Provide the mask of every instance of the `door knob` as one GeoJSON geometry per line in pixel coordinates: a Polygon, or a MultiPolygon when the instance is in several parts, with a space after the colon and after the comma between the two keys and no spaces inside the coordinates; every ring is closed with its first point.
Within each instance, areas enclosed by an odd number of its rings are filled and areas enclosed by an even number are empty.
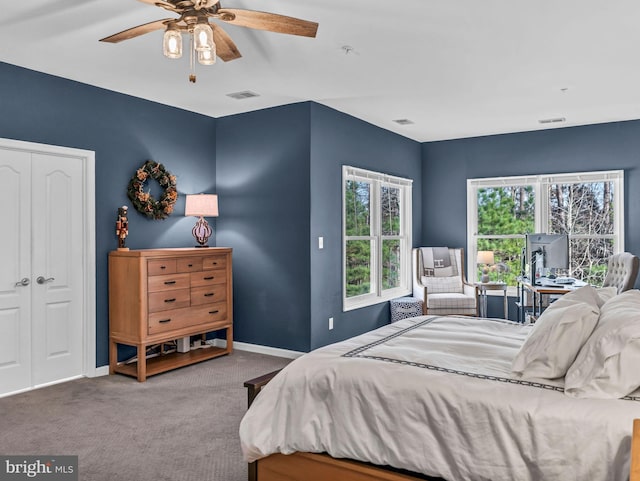
{"type": "Polygon", "coordinates": [[[26,277],[21,280],[15,283],[15,287],[23,286],[27,286],[31,283],[30,282],[29,278],[26,278],[26,277]]]}
{"type": "Polygon", "coordinates": [[[42,276],[39,276],[36,280],[37,283],[42,285],[43,284],[53,281],[55,279],[52,277],[46,278],[42,276]]]}

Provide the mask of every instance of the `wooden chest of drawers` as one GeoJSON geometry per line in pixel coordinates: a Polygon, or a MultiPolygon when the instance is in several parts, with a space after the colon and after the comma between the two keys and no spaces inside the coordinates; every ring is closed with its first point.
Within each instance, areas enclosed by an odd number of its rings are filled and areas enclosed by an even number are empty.
{"type": "Polygon", "coordinates": [[[110,346],[109,351],[110,373],[119,373],[135,376],[140,381],[145,381],[147,376],[208,359],[230,353],[233,347],[232,292],[232,260],[230,248],[180,248],[176,249],[160,249],[111,251],[109,255],[109,318],[110,346]],[[165,344],[193,335],[200,335],[226,329],[226,344],[224,348],[212,346],[186,352],[178,352],[173,348],[165,352],[165,344]],[[137,361],[129,363],[118,362],[118,344],[137,347],[137,361]],[[158,353],[148,359],[146,353],[149,346],[157,346],[158,353]]]}

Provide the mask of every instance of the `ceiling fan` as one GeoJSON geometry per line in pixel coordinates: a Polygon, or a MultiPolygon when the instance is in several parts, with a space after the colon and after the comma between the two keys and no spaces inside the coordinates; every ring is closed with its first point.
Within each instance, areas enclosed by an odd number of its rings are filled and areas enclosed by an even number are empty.
{"type": "Polygon", "coordinates": [[[182,54],[182,33],[189,33],[192,42],[191,55],[192,72],[189,78],[191,82],[195,82],[193,71],[194,59],[196,55],[199,63],[209,65],[215,63],[216,56],[226,62],[239,58],[241,54],[230,36],[217,24],[210,23],[209,19],[218,20],[233,25],[280,33],[310,37],[316,37],[318,23],[277,14],[243,9],[223,8],[218,0],[138,0],[144,3],[154,5],[178,14],[179,18],[167,18],[140,25],[101,39],[101,42],[117,43],[121,41],[131,39],[164,28],[163,49],[165,56],[178,59],[182,54]]]}

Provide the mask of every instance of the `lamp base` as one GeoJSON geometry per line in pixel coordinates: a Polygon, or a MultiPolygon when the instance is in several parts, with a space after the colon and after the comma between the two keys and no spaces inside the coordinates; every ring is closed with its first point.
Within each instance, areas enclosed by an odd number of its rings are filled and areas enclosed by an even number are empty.
{"type": "Polygon", "coordinates": [[[201,247],[203,248],[208,247],[207,242],[212,233],[212,230],[206,220],[201,216],[193,228],[192,233],[195,239],[199,244],[195,247],[201,247]]]}
{"type": "Polygon", "coordinates": [[[200,248],[208,248],[211,246],[205,245],[196,245],[193,247],[200,248]]]}

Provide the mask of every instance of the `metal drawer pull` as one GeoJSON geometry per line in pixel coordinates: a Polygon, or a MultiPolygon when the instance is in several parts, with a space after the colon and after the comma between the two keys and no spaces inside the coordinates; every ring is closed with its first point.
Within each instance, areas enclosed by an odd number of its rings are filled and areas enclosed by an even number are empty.
{"type": "Polygon", "coordinates": [[[167,266],[164,265],[160,266],[160,269],[166,269],[166,267],[167,266]]]}
{"type": "Polygon", "coordinates": [[[193,264],[188,264],[189,269],[190,268],[193,267],[193,264]]]}
{"type": "Polygon", "coordinates": [[[164,284],[167,285],[171,285],[176,283],[175,279],[174,281],[165,281],[164,284]]]}
{"type": "Polygon", "coordinates": [[[214,278],[214,276],[210,276],[208,277],[204,277],[204,280],[213,280],[214,278]]]}
{"type": "Polygon", "coordinates": [[[164,302],[167,303],[175,302],[176,300],[176,298],[171,298],[169,299],[165,299],[164,302]]]}
{"type": "Polygon", "coordinates": [[[206,293],[205,292],[204,297],[209,297],[214,296],[214,293],[206,293]]]}
{"type": "Polygon", "coordinates": [[[167,323],[171,321],[171,318],[167,319],[165,319],[159,320],[159,323],[167,323]]]}
{"type": "Polygon", "coordinates": [[[213,311],[209,311],[209,314],[216,314],[220,312],[219,310],[215,310],[213,311]]]}
{"type": "Polygon", "coordinates": [[[52,277],[46,278],[42,276],[38,276],[36,280],[37,283],[42,285],[43,284],[50,282],[51,282],[55,279],[52,277]]]}

